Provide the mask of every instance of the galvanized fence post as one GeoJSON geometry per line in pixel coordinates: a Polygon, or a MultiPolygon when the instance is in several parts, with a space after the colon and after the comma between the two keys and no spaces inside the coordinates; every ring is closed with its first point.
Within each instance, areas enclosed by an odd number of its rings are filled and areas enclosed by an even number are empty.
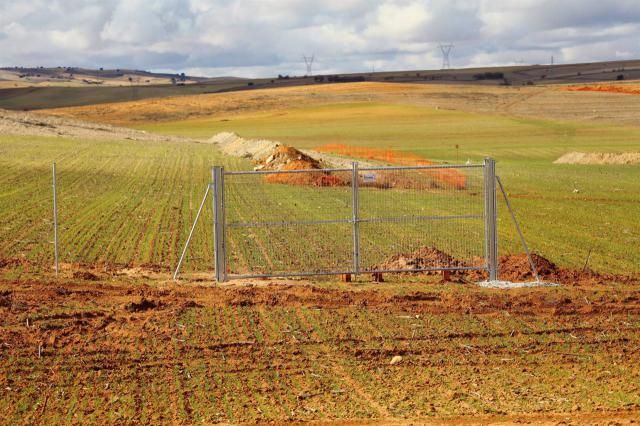
{"type": "Polygon", "coordinates": [[[56,178],[57,180],[56,171],[56,164],[54,161],[52,164],[52,178],[53,200],[53,208],[54,230],[54,250],[55,268],[55,272],[57,276],[59,272],[58,251],[58,231],[57,208],[57,197],[56,178]]]}
{"type": "Polygon", "coordinates": [[[488,281],[495,281],[498,277],[498,252],[497,229],[497,208],[496,185],[496,173],[495,160],[487,157],[484,161],[484,205],[485,227],[485,245],[486,265],[489,274],[488,281]]]}
{"type": "Polygon", "coordinates": [[[213,222],[214,244],[215,273],[217,282],[226,282],[226,263],[225,240],[224,188],[224,169],[220,166],[216,166],[212,168],[213,190],[213,222]]]}
{"type": "Polygon", "coordinates": [[[359,176],[358,169],[358,162],[352,162],[352,212],[353,234],[353,270],[355,274],[358,274],[360,269],[360,237],[359,208],[359,189],[358,180],[359,176]]]}

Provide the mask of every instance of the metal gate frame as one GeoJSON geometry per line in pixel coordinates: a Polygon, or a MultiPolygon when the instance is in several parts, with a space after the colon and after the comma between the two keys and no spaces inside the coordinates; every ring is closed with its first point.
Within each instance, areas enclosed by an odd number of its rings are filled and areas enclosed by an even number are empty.
{"type": "MultiPolygon", "coordinates": [[[[485,158],[482,164],[391,167],[359,168],[358,163],[353,161],[351,169],[325,169],[321,171],[338,172],[352,172],[352,217],[350,221],[353,226],[353,265],[352,270],[339,272],[301,272],[297,273],[244,275],[240,277],[229,276],[226,271],[227,257],[225,228],[224,181],[225,175],[258,174],[277,174],[279,171],[260,171],[226,172],[222,166],[212,166],[212,180],[211,184],[212,192],[214,252],[215,266],[215,277],[217,282],[224,282],[234,278],[251,278],[307,276],[353,274],[363,273],[360,267],[360,225],[362,221],[359,216],[359,193],[358,174],[360,170],[372,170],[389,171],[402,170],[483,168],[484,210],[484,246],[486,263],[483,267],[474,267],[434,268],[415,270],[397,270],[363,271],[367,273],[388,272],[454,271],[465,270],[487,270],[489,282],[497,280],[498,274],[497,198],[496,185],[496,169],[495,160],[491,158],[485,158]]],[[[279,173],[304,173],[316,172],[320,170],[298,170],[279,173]]]]}

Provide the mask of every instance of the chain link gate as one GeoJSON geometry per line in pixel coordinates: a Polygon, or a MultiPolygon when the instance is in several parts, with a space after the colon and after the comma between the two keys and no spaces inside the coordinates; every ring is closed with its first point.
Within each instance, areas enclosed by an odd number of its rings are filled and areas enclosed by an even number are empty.
{"type": "Polygon", "coordinates": [[[216,279],[220,283],[230,279],[397,272],[487,270],[491,281],[497,277],[497,255],[495,161],[488,158],[481,164],[392,167],[360,167],[355,162],[351,169],[329,169],[227,172],[221,167],[213,167],[212,174],[214,244],[216,279]]]}

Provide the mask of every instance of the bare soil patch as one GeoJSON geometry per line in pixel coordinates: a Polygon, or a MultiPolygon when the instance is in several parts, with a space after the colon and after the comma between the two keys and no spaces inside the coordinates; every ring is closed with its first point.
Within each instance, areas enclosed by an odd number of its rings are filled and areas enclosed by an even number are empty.
{"type": "Polygon", "coordinates": [[[121,139],[136,141],[148,141],[197,142],[190,139],[170,136],[166,136],[105,124],[98,124],[65,117],[58,117],[39,113],[25,112],[19,112],[0,109],[0,134],[30,136],[49,136],[108,140],[121,139]]]}
{"type": "Polygon", "coordinates": [[[636,83],[625,83],[621,84],[596,84],[577,86],[567,86],[566,91],[587,92],[591,92],[612,93],[619,94],[636,95],[640,95],[640,84],[636,83]]]}
{"type": "Polygon", "coordinates": [[[614,153],[593,153],[571,152],[563,155],[554,162],[554,164],[568,164],[591,165],[631,165],[640,164],[640,152],[614,153]]]}
{"type": "Polygon", "coordinates": [[[119,424],[162,423],[238,423],[328,421],[340,424],[393,424],[501,422],[533,423],[567,421],[594,423],[637,418],[640,402],[637,395],[640,295],[637,287],[620,285],[528,289],[506,292],[456,285],[444,286],[427,282],[378,286],[270,282],[219,287],[151,285],[147,283],[10,281],[0,281],[0,313],[5,320],[0,324],[0,384],[3,390],[1,420],[8,424],[49,423],[66,415],[88,423],[116,416],[119,424]]]}
{"type": "Polygon", "coordinates": [[[394,255],[382,263],[373,267],[374,269],[395,270],[415,270],[435,268],[452,268],[464,266],[464,263],[450,255],[434,247],[422,247],[411,253],[394,255]]]}

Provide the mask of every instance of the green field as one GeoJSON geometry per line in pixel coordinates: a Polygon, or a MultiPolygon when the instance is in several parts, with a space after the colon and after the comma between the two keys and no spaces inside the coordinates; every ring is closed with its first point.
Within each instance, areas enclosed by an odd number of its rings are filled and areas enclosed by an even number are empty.
{"type": "MultiPolygon", "coordinates": [[[[427,158],[447,162],[481,162],[486,155],[498,159],[498,171],[511,196],[531,248],[562,266],[582,267],[590,252],[589,265],[597,271],[619,273],[640,272],[640,251],[632,249],[640,243],[638,184],[640,173],[638,166],[581,166],[552,164],[553,160],[568,151],[625,151],[637,149],[640,130],[633,128],[513,118],[439,110],[414,106],[361,103],[349,103],[288,110],[276,113],[255,113],[203,120],[145,125],[144,130],[203,138],[224,130],[238,131],[241,135],[278,139],[306,149],[331,142],[411,151],[427,158]]],[[[233,170],[251,168],[249,161],[220,156],[211,145],[191,143],[100,141],[4,136],[0,138],[0,214],[2,218],[0,258],[25,258],[43,266],[52,260],[50,161],[58,161],[61,235],[61,258],[62,262],[99,263],[131,266],[152,265],[167,270],[174,266],[210,175],[209,166],[219,164],[233,170]]],[[[253,266],[275,268],[330,260],[336,269],[347,261],[350,249],[348,224],[320,228],[294,228],[286,231],[231,229],[230,245],[236,248],[233,260],[246,272],[253,266]]],[[[481,254],[481,230],[474,225],[467,229],[417,225],[364,230],[369,250],[367,267],[393,254],[414,250],[421,243],[443,243],[442,249],[466,258],[481,254]]],[[[310,216],[322,220],[349,217],[340,208],[317,210],[318,206],[347,205],[344,188],[304,188],[274,184],[254,197],[247,195],[232,206],[233,214],[246,215],[253,210],[276,211],[281,217],[310,216]]],[[[187,271],[211,268],[211,211],[207,208],[185,265],[187,271]]],[[[409,194],[405,205],[401,194],[384,204],[390,215],[411,206],[435,211],[443,205],[436,196],[417,197],[409,194]]],[[[522,251],[506,211],[501,204],[500,243],[501,253],[522,251]]],[[[385,200],[384,191],[376,190],[371,197],[370,206],[385,200]]],[[[384,208],[373,207],[372,214],[384,215],[384,208]]]]}
{"type": "MultiPolygon", "coordinates": [[[[353,103],[296,109],[275,113],[249,114],[242,116],[216,117],[212,119],[145,125],[146,130],[198,137],[207,137],[221,131],[235,131],[246,137],[272,138],[300,147],[311,148],[328,143],[336,143],[403,150],[413,152],[430,159],[453,163],[470,161],[479,162],[488,155],[498,160],[498,172],[509,192],[527,238],[534,250],[562,265],[581,268],[591,250],[590,264],[597,270],[613,272],[640,272],[640,251],[632,249],[640,243],[640,227],[636,224],[640,213],[640,200],[637,194],[640,171],[639,166],[554,165],[553,161],[566,152],[620,152],[638,150],[640,146],[640,129],[611,125],[526,119],[438,110],[413,106],[364,103],[353,103]]],[[[503,207],[500,220],[501,246],[508,250],[518,250],[512,226],[503,207]]]]}
{"type": "MultiPolygon", "coordinates": [[[[211,145],[194,143],[136,143],[117,141],[80,141],[44,138],[13,137],[2,140],[3,151],[10,153],[2,163],[2,194],[0,210],[6,220],[0,234],[3,244],[0,257],[8,259],[26,259],[36,267],[50,265],[52,260],[52,214],[51,161],[57,160],[61,262],[66,263],[95,264],[108,266],[143,266],[168,270],[174,267],[210,177],[209,165],[222,163],[230,170],[246,169],[251,166],[247,161],[221,156],[211,145]]],[[[352,237],[350,188],[345,186],[324,188],[266,183],[261,176],[229,176],[227,180],[228,224],[244,223],[319,220],[343,220],[338,224],[230,228],[228,232],[230,267],[232,273],[319,271],[345,271],[351,269],[352,237]]],[[[434,245],[464,260],[482,256],[482,220],[442,223],[425,221],[396,224],[362,224],[363,268],[369,268],[395,254],[412,251],[423,245],[434,245]],[[462,238],[450,238],[455,233],[462,238]]],[[[481,169],[472,169],[466,191],[451,192],[435,189],[428,191],[361,188],[361,218],[366,219],[420,215],[482,215],[481,169]]],[[[185,270],[208,271],[212,266],[211,210],[208,202],[185,263],[185,270]]],[[[429,181],[423,174],[415,178],[429,181]]]]}

